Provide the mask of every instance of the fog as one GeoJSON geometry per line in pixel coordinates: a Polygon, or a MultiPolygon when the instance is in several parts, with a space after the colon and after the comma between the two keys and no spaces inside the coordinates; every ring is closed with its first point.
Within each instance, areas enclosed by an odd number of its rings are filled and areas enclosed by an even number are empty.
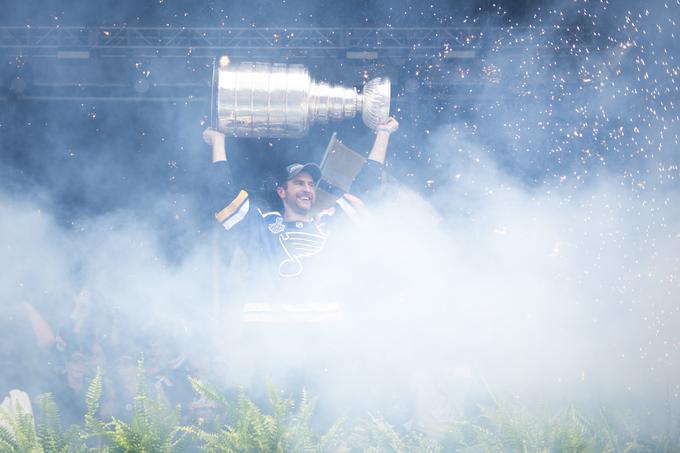
{"type": "MultiPolygon", "coordinates": [[[[452,5],[433,5],[404,20],[411,7],[385,1],[347,17],[345,26],[357,26],[372,11],[372,27],[391,20],[404,25],[476,24],[486,20],[501,28],[478,66],[490,78],[471,99],[407,103],[409,93],[397,86],[399,130],[391,139],[387,170],[393,178],[367,202],[369,214],[359,226],[334,229],[325,252],[328,265],[314,270],[300,292],[342,304],[346,319],[335,325],[264,329],[240,323],[238,304],[250,302],[236,235],[214,229],[205,198],[209,151],[199,135],[207,120],[206,104],[170,103],[163,106],[3,102],[0,235],[2,239],[0,299],[7,313],[3,354],[16,370],[3,372],[1,391],[20,386],[32,393],[56,391],[52,373],[63,377],[65,371],[44,366],[25,345],[35,341],[22,302],[33,304],[56,333],[83,316],[89,338],[106,338],[96,351],[86,339],[74,340],[78,351],[89,357],[83,383],[99,365],[112,377],[144,351],[150,372],[171,376],[170,396],[186,399],[186,375],[202,376],[229,390],[243,386],[257,396],[268,379],[294,393],[304,384],[320,397],[321,409],[334,416],[354,408],[382,411],[402,422],[414,418],[423,423],[464,410],[466,401],[484,401],[505,393],[529,402],[608,404],[652,414],[680,399],[680,312],[680,222],[678,174],[678,2],[651,2],[642,6],[589,1],[524,6],[509,12],[502,6],[470,3],[455,19],[452,5]],[[76,309],[83,289],[87,303],[76,309]]],[[[357,121],[312,128],[310,137],[299,140],[228,140],[227,146],[238,181],[255,190],[273,168],[288,160],[319,160],[331,132],[337,129],[346,145],[366,153],[373,135],[357,121]]],[[[180,19],[183,8],[146,13],[130,10],[125,20],[136,26],[160,19],[193,21],[189,25],[212,26],[221,15],[257,26],[273,25],[258,14],[221,13],[206,5],[199,18],[180,19]]],[[[417,76],[409,62],[389,69],[425,88],[435,79],[460,77],[444,65],[422,65],[417,76]]],[[[277,4],[295,26],[325,25],[321,12],[297,13],[277,4]]],[[[344,84],[357,84],[359,70],[346,72],[344,84]]],[[[14,25],[27,20],[18,11],[14,25]]]]}

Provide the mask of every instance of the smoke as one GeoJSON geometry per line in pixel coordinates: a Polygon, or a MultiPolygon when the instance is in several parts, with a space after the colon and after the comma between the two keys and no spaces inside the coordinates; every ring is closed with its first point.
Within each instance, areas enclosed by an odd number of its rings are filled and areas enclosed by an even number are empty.
{"type": "MultiPolygon", "coordinates": [[[[653,10],[609,10],[606,5],[590,5],[562,16],[560,8],[545,8],[544,29],[514,30],[511,26],[483,63],[491,70],[500,70],[500,81],[488,93],[501,99],[471,108],[470,118],[431,128],[428,141],[416,145],[429,154],[439,170],[429,202],[403,187],[390,187],[381,194],[382,201],[373,205],[371,222],[349,236],[337,235],[332,271],[320,272],[319,284],[305,286],[303,292],[326,296],[331,279],[334,293],[348,302],[348,311],[361,313],[350,335],[324,355],[330,363],[352,362],[343,354],[353,350],[355,364],[345,373],[330,370],[326,387],[361,399],[398,394],[432,411],[436,403],[424,394],[435,390],[436,398],[484,397],[490,392],[516,392],[528,399],[600,401],[645,408],[656,414],[665,403],[677,404],[678,258],[677,165],[672,151],[677,145],[677,112],[663,92],[675,93],[674,52],[667,46],[675,23],[664,20],[666,5],[653,10]],[[597,30],[585,52],[572,41],[585,23],[597,30]],[[597,18],[604,13],[615,29],[598,29],[597,18]],[[650,39],[645,37],[652,30],[661,30],[650,39]]],[[[303,342],[306,355],[315,347],[303,342]]],[[[296,350],[296,342],[283,349],[296,350]]]]}
{"type": "MultiPolygon", "coordinates": [[[[403,421],[417,414],[425,419],[502,392],[520,395],[526,400],[602,402],[657,409],[680,398],[678,372],[680,212],[678,206],[677,26],[678,2],[627,11],[600,4],[568,2],[536,9],[530,30],[507,26],[481,61],[492,80],[474,105],[447,106],[449,117],[437,117],[424,106],[405,113],[391,146],[392,170],[409,185],[389,184],[369,203],[370,213],[360,226],[335,228],[325,255],[330,265],[313,270],[300,291],[324,301],[340,301],[346,323],[290,328],[242,326],[238,304],[249,301],[241,272],[242,256],[233,257],[230,267],[217,267],[216,249],[229,257],[239,241],[222,231],[211,236],[202,196],[208,152],[200,148],[200,110],[172,104],[173,113],[141,107],[134,117],[120,116],[114,107],[76,107],[85,140],[68,127],[69,117],[32,111],[16,123],[28,137],[48,129],[36,145],[22,140],[12,145],[47,150],[32,157],[13,157],[12,184],[5,182],[0,200],[3,275],[0,295],[10,326],[24,342],[35,343],[33,329],[21,303],[31,302],[57,334],[64,336],[80,318],[95,338],[107,337],[99,351],[66,338],[67,347],[90,357],[112,375],[123,369],[121,358],[145,353],[152,371],[173,376],[175,387],[181,387],[182,373],[206,376],[227,387],[246,386],[256,391],[268,377],[294,392],[304,383],[336,410],[376,407],[403,421]],[[422,159],[406,159],[412,146],[424,152],[422,159]],[[401,170],[416,173],[415,183],[400,175],[401,170]],[[84,289],[88,295],[84,309],[77,301],[84,289]],[[586,44],[574,39],[593,31],[586,44]]],[[[20,386],[45,363],[29,364],[11,341],[2,353],[27,370],[20,376],[3,374],[5,386],[20,386]]],[[[235,163],[238,169],[290,151],[287,143],[275,142],[274,149],[235,163]]],[[[52,383],[40,372],[29,385],[36,392],[49,390],[52,383]]]]}

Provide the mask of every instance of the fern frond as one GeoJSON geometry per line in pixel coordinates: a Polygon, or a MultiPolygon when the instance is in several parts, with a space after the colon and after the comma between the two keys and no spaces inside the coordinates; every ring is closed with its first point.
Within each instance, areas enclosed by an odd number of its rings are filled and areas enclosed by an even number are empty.
{"type": "Polygon", "coordinates": [[[403,443],[407,452],[413,452],[415,451],[425,453],[440,453],[442,449],[441,445],[433,439],[429,438],[424,434],[416,431],[409,431],[403,440],[403,443]]]}
{"type": "Polygon", "coordinates": [[[334,452],[346,448],[346,440],[347,436],[345,430],[346,419],[343,417],[335,422],[321,437],[318,443],[318,450],[321,452],[334,452]]]}
{"type": "Polygon", "coordinates": [[[0,410],[0,416],[7,426],[2,426],[2,432],[1,436],[4,444],[8,444],[15,449],[10,451],[37,453],[42,453],[35,427],[33,415],[30,413],[25,413],[23,408],[18,401],[11,414],[3,409],[0,410]]]}
{"type": "MultiPolygon", "coordinates": [[[[7,427],[0,424],[0,452],[6,453],[4,452],[12,453],[16,452],[19,453],[18,446],[14,437],[10,430],[7,427]]],[[[6,420],[4,414],[0,414],[3,420],[6,420]]]]}
{"type": "Polygon", "coordinates": [[[37,428],[37,434],[42,447],[46,453],[59,453],[67,450],[66,441],[63,434],[60,417],[58,408],[51,394],[47,393],[38,397],[38,412],[39,414],[37,428]]]}
{"type": "Polygon", "coordinates": [[[217,438],[217,434],[207,432],[201,429],[194,426],[179,426],[178,430],[205,442],[212,442],[217,438]]]}
{"type": "Polygon", "coordinates": [[[230,410],[231,406],[224,396],[212,385],[196,378],[188,377],[189,382],[194,390],[199,396],[201,398],[208,402],[212,403],[225,410],[230,410]]]}
{"type": "Polygon", "coordinates": [[[369,425],[368,425],[372,435],[382,445],[388,446],[396,452],[403,453],[407,452],[406,447],[400,436],[396,431],[393,426],[388,423],[382,416],[369,413],[368,415],[369,425]]]}
{"type": "Polygon", "coordinates": [[[86,401],[86,412],[84,416],[84,420],[85,430],[80,434],[81,440],[86,440],[95,437],[103,437],[107,435],[106,429],[106,425],[97,418],[97,413],[100,406],[100,402],[103,392],[103,382],[101,370],[97,367],[97,373],[89,385],[86,394],[85,403],[86,401]]]}
{"type": "Polygon", "coordinates": [[[142,353],[138,361],[136,379],[136,391],[133,402],[133,418],[134,422],[142,430],[148,430],[150,417],[146,387],[146,374],[144,366],[144,358],[142,353]]]}
{"type": "Polygon", "coordinates": [[[101,399],[103,391],[103,384],[101,370],[97,367],[97,372],[90,384],[86,393],[86,405],[85,424],[89,428],[91,424],[87,421],[93,421],[97,412],[99,409],[101,399]]]}
{"type": "Polygon", "coordinates": [[[296,416],[299,422],[303,422],[307,425],[311,420],[311,418],[316,407],[317,402],[316,398],[310,398],[305,387],[302,390],[300,402],[298,406],[298,410],[296,416]]]}
{"type": "Polygon", "coordinates": [[[310,425],[311,420],[316,404],[316,400],[309,397],[305,388],[303,388],[297,410],[295,413],[287,417],[286,423],[288,427],[285,442],[286,449],[292,451],[318,451],[318,444],[313,431],[310,425]]]}

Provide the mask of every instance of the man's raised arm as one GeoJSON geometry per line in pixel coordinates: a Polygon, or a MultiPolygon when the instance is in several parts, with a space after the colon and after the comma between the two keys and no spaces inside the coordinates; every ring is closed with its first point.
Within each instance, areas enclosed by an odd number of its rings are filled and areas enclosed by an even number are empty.
{"type": "Polygon", "coordinates": [[[372,148],[368,156],[368,160],[376,162],[384,166],[390,135],[398,129],[399,124],[394,117],[390,117],[387,121],[377,126],[376,130],[376,137],[372,148]]]}
{"type": "Polygon", "coordinates": [[[227,158],[224,134],[213,129],[206,129],[203,133],[203,138],[212,148],[212,168],[209,174],[211,189],[211,205],[215,213],[215,218],[228,230],[244,220],[250,209],[249,197],[246,191],[236,187],[233,183],[230,168],[227,158]]]}
{"type": "Polygon", "coordinates": [[[227,161],[227,158],[225,144],[225,138],[224,134],[214,129],[208,128],[203,133],[203,137],[204,141],[212,147],[212,162],[214,163],[223,161],[227,161]]]}
{"type": "Polygon", "coordinates": [[[351,193],[362,197],[372,190],[379,186],[382,181],[382,176],[390,135],[398,129],[399,124],[395,118],[389,117],[387,121],[379,125],[376,129],[376,137],[372,148],[369,153],[367,161],[357,176],[352,184],[351,193]]]}

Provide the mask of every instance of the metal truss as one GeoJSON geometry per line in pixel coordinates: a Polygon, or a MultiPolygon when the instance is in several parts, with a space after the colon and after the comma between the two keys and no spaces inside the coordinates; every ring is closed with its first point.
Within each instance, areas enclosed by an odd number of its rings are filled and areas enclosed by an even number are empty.
{"type": "Polygon", "coordinates": [[[123,101],[169,101],[208,102],[205,97],[212,78],[212,59],[225,54],[236,60],[291,62],[321,67],[320,77],[326,61],[335,61],[335,66],[342,69],[350,83],[359,83],[356,66],[389,76],[413,98],[424,95],[439,99],[453,89],[459,96],[472,96],[481,91],[476,87],[495,83],[482,71],[485,59],[497,52],[548,52],[555,55],[592,46],[583,37],[585,33],[557,27],[501,27],[317,28],[197,28],[175,27],[58,27],[0,26],[0,56],[13,64],[5,67],[15,72],[0,82],[0,102],[18,96],[26,99],[63,101],[81,99],[123,101]]]}
{"type": "Polygon", "coordinates": [[[558,27],[522,27],[506,28],[492,27],[484,29],[477,27],[339,28],[224,28],[158,27],[56,27],[4,26],[0,28],[0,52],[12,56],[28,56],[57,57],[68,51],[94,51],[98,56],[209,57],[226,54],[239,58],[244,57],[271,58],[304,57],[310,58],[345,57],[347,51],[379,52],[370,58],[386,57],[429,58],[436,56],[450,56],[462,51],[478,51],[483,48],[492,48],[499,42],[504,42],[503,48],[509,49],[532,45],[537,47],[554,48],[557,41],[566,37],[578,45],[588,46],[584,33],[558,27]]]}
{"type": "Polygon", "coordinates": [[[345,56],[344,51],[366,51],[379,52],[380,56],[395,56],[417,58],[427,58],[439,53],[460,50],[473,50],[481,48],[483,35],[479,28],[466,27],[416,28],[209,28],[161,27],[155,28],[133,27],[12,27],[0,27],[0,52],[14,56],[30,56],[57,57],[67,51],[84,51],[95,52],[99,56],[159,56],[176,57],[199,56],[213,57],[222,53],[237,57],[313,57],[345,56]]]}

